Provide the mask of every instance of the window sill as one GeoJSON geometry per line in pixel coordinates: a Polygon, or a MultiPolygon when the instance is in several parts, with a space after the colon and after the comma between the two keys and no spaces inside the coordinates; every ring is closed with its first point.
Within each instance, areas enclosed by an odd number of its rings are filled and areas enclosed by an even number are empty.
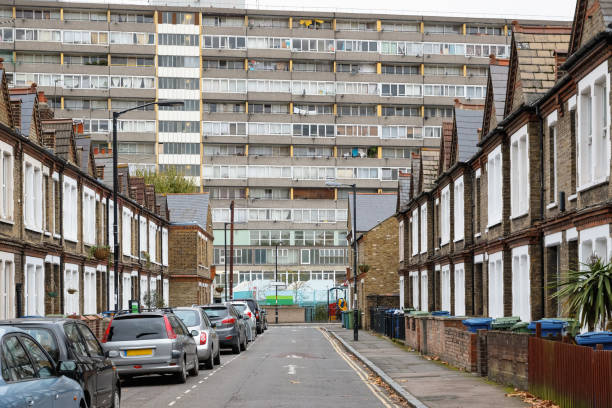
{"type": "Polygon", "coordinates": [[[474,233],[474,238],[480,238],[481,237],[481,233],[476,233],[475,235],[474,233]]]}
{"type": "Polygon", "coordinates": [[[68,238],[70,237],[64,237],[64,240],[70,242],[77,244],[79,242],[78,239],[68,238]]]}
{"type": "Polygon", "coordinates": [[[509,218],[509,220],[515,220],[523,217],[528,215],[529,211],[526,211],[515,215],[511,215],[509,218]]]}
{"type": "Polygon", "coordinates": [[[457,239],[456,239],[452,242],[456,243],[460,242],[464,240],[464,237],[462,237],[457,239]]]}
{"type": "Polygon", "coordinates": [[[575,201],[577,198],[577,194],[573,194],[573,195],[568,196],[568,201],[575,201]]]}
{"type": "Polygon", "coordinates": [[[501,221],[498,221],[492,224],[487,225],[487,230],[486,232],[492,228],[497,226],[500,225],[501,225],[501,221]]]}
{"type": "Polygon", "coordinates": [[[590,189],[593,188],[597,187],[608,182],[610,177],[606,177],[606,178],[593,181],[594,182],[587,183],[584,185],[577,187],[577,192],[580,193],[590,189]]]}
{"type": "Polygon", "coordinates": [[[50,237],[51,237],[51,233],[47,231],[45,231],[44,234],[45,236],[50,237]]]}
{"type": "Polygon", "coordinates": [[[25,229],[31,232],[34,232],[39,234],[43,234],[43,231],[40,229],[36,229],[31,227],[25,226],[25,229]]]}
{"type": "Polygon", "coordinates": [[[57,239],[61,239],[61,235],[57,234],[53,234],[53,238],[57,239]]]}
{"type": "Polygon", "coordinates": [[[548,204],[546,207],[547,210],[549,210],[557,207],[557,203],[555,202],[548,204]]]}
{"type": "Polygon", "coordinates": [[[440,247],[441,248],[442,248],[450,243],[450,241],[445,241],[447,242],[441,242],[440,247]]]}
{"type": "Polygon", "coordinates": [[[0,223],[6,224],[9,225],[14,225],[14,221],[10,220],[0,219],[0,223]]]}

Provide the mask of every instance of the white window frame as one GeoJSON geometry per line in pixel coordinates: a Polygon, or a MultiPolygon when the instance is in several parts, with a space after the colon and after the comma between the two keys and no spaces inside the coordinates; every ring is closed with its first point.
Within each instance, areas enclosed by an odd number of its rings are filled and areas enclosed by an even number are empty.
{"type": "Polygon", "coordinates": [[[451,283],[450,264],[442,265],[440,272],[441,292],[441,306],[442,310],[446,311],[451,312],[451,283]]]}
{"type": "Polygon", "coordinates": [[[0,319],[4,320],[14,318],[16,317],[15,292],[15,272],[14,253],[0,252],[0,319]]]}
{"type": "MultiPolygon", "coordinates": [[[[114,204],[113,200],[109,199],[108,200],[108,221],[107,219],[108,226],[107,231],[108,229],[108,240],[110,252],[114,252],[114,221],[115,217],[114,216],[114,204]]],[[[120,213],[117,214],[120,216],[120,213]]]]}
{"type": "Polygon", "coordinates": [[[44,259],[26,256],[26,259],[24,267],[24,283],[25,315],[34,315],[45,316],[45,306],[44,301],[45,297],[44,284],[44,259]]]}
{"type": "Polygon", "coordinates": [[[131,273],[127,272],[122,272],[121,289],[122,299],[121,308],[126,311],[129,307],[129,300],[131,300],[132,292],[132,288],[131,273]]]}
{"type": "Polygon", "coordinates": [[[164,266],[168,266],[169,253],[168,240],[169,237],[167,228],[162,228],[162,265],[164,266]]]}
{"type": "Polygon", "coordinates": [[[151,261],[155,263],[157,258],[157,231],[158,227],[157,226],[154,222],[150,221],[149,222],[149,238],[148,236],[149,244],[149,254],[151,261]]]}
{"type": "Polygon", "coordinates": [[[610,109],[609,104],[610,82],[610,75],[608,71],[608,61],[606,60],[578,82],[577,105],[577,116],[578,120],[577,129],[577,177],[578,191],[584,190],[608,180],[610,175],[610,109]],[[599,92],[604,84],[603,92],[599,92]],[[606,115],[603,118],[602,112],[606,115]]]}
{"type": "Polygon", "coordinates": [[[552,139],[552,149],[548,152],[552,157],[552,180],[549,181],[549,188],[553,190],[553,198],[554,199],[550,200],[550,205],[557,203],[558,197],[558,128],[557,123],[558,117],[557,110],[549,114],[546,119],[546,123],[549,131],[549,138],[552,139]]]}
{"type": "Polygon", "coordinates": [[[488,300],[489,316],[493,318],[504,317],[504,299],[503,276],[503,252],[500,251],[493,254],[488,254],[488,300]]]}
{"type": "Polygon", "coordinates": [[[13,222],[14,202],[14,182],[13,178],[14,170],[14,158],[13,147],[4,142],[0,141],[0,221],[7,222],[13,222]]]}
{"type": "Polygon", "coordinates": [[[489,228],[502,222],[503,199],[502,188],[502,158],[501,145],[498,145],[487,157],[487,227],[489,228]]]}
{"type": "Polygon", "coordinates": [[[528,213],[529,209],[530,193],[529,187],[530,183],[529,176],[530,172],[529,153],[529,137],[526,124],[510,137],[510,153],[511,175],[510,179],[511,187],[511,218],[515,218],[520,217],[528,213]]]}
{"type": "Polygon", "coordinates": [[[108,270],[108,277],[109,281],[108,286],[108,292],[109,296],[108,297],[110,303],[108,306],[109,309],[112,310],[115,308],[115,303],[117,302],[115,290],[115,273],[113,269],[108,270]]]}
{"type": "Polygon", "coordinates": [[[300,252],[300,264],[304,265],[306,264],[310,264],[311,262],[310,250],[308,249],[301,249],[300,252]],[[306,258],[308,259],[306,261],[304,255],[307,254],[306,258]]]}
{"type": "Polygon", "coordinates": [[[610,237],[610,224],[606,224],[579,231],[579,261],[582,269],[587,269],[592,255],[596,255],[604,262],[608,262],[612,256],[612,240],[610,237]]]}
{"type": "Polygon", "coordinates": [[[88,266],[84,266],[83,283],[83,313],[87,315],[90,314],[97,314],[97,297],[96,268],[88,266]]]}
{"type": "Polygon", "coordinates": [[[65,263],[64,268],[64,314],[69,315],[77,315],[80,313],[79,308],[79,296],[80,292],[79,281],[79,266],[76,264],[65,263]],[[75,288],[76,292],[71,294],[67,290],[75,288]]]}
{"type": "Polygon", "coordinates": [[[440,235],[440,246],[442,247],[450,242],[450,185],[446,185],[441,191],[440,198],[440,218],[441,222],[440,235]]]}
{"type": "Polygon", "coordinates": [[[412,238],[412,256],[418,255],[419,251],[419,210],[418,208],[412,211],[412,228],[411,232],[412,238]]]}
{"type": "Polygon", "coordinates": [[[454,194],[454,210],[453,219],[454,225],[453,238],[454,242],[457,242],[463,240],[465,236],[464,219],[465,219],[464,206],[464,178],[465,177],[461,176],[455,180],[453,184],[454,194]]]}
{"type": "Polygon", "coordinates": [[[141,215],[139,215],[139,253],[139,257],[142,258],[142,252],[148,251],[148,238],[147,219],[141,215]]]}
{"type": "Polygon", "coordinates": [[[526,245],[512,249],[512,315],[520,317],[522,321],[531,321],[530,290],[531,290],[530,277],[530,258],[528,250],[529,246],[526,245]]]}
{"type": "Polygon", "coordinates": [[[163,279],[163,298],[164,306],[169,306],[169,280],[167,279],[163,279]]]}
{"type": "Polygon", "coordinates": [[[123,255],[130,256],[132,247],[131,240],[132,236],[131,231],[133,214],[131,210],[125,207],[122,207],[122,236],[121,243],[122,251],[123,255]]]}
{"type": "Polygon", "coordinates": [[[425,254],[428,250],[428,240],[427,231],[428,227],[427,222],[428,222],[427,213],[427,203],[420,206],[420,245],[421,243],[420,252],[421,254],[425,254]]]}
{"type": "Polygon", "coordinates": [[[41,162],[24,153],[23,158],[23,211],[24,217],[23,219],[25,228],[29,230],[41,233],[43,232],[43,167],[41,162]]]}
{"type": "Polygon", "coordinates": [[[419,276],[419,272],[410,272],[409,274],[412,290],[412,307],[416,309],[419,309],[419,291],[420,287],[419,276]]]}
{"type": "Polygon", "coordinates": [[[399,302],[400,309],[403,309],[405,306],[404,302],[405,302],[404,282],[404,277],[402,274],[399,278],[399,290],[400,304],[399,302]]]}
{"type": "Polygon", "coordinates": [[[140,293],[140,302],[142,307],[146,307],[145,302],[144,304],[145,297],[149,291],[148,280],[147,276],[143,274],[144,275],[140,275],[139,279],[140,293]]]}
{"type": "Polygon", "coordinates": [[[64,239],[73,242],[78,242],[78,189],[77,180],[73,178],[64,175],[63,180],[63,211],[64,239]]]}
{"type": "Polygon", "coordinates": [[[454,265],[453,271],[454,275],[454,316],[463,316],[466,314],[465,289],[465,263],[459,263],[454,265]]]}
{"type": "Polygon", "coordinates": [[[403,262],[404,260],[404,222],[403,220],[399,222],[398,229],[398,233],[399,253],[399,262],[403,262]]]}
{"type": "Polygon", "coordinates": [[[421,271],[420,280],[420,289],[421,295],[420,310],[423,311],[429,311],[428,308],[428,278],[426,269],[421,271]]]}
{"type": "Polygon", "coordinates": [[[82,194],[82,215],[83,237],[83,241],[85,244],[94,245],[96,244],[96,199],[94,190],[84,186],[82,194]]]}

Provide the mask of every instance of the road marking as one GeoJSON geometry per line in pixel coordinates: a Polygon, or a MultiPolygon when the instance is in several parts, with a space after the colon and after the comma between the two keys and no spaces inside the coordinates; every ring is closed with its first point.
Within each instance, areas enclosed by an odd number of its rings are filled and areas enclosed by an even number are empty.
{"type": "Polygon", "coordinates": [[[304,357],[297,355],[293,355],[294,354],[290,355],[287,355],[286,358],[293,359],[301,359],[304,357]]]}
{"type": "Polygon", "coordinates": [[[177,401],[173,401],[169,403],[168,406],[173,406],[176,402],[177,401]]]}
{"type": "Polygon", "coordinates": [[[286,368],[288,368],[288,375],[295,375],[296,373],[296,367],[298,366],[292,365],[287,365],[283,367],[286,368]]]}
{"type": "Polygon", "coordinates": [[[297,341],[292,339],[291,342],[291,343],[295,344],[296,342],[297,341]]]}
{"type": "Polygon", "coordinates": [[[198,386],[196,385],[194,385],[193,384],[192,389],[194,389],[198,386]]]}

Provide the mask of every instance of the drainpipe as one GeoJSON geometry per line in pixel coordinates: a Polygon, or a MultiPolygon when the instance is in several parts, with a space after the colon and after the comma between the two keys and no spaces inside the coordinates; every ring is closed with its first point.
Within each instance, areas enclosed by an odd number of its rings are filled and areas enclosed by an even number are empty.
{"type": "MultiPolygon", "coordinates": [[[[541,114],[540,106],[536,104],[536,115],[539,121],[539,130],[540,152],[540,178],[541,182],[540,191],[540,223],[544,222],[544,197],[545,193],[544,184],[544,154],[543,150],[544,144],[544,120],[541,114]]],[[[545,251],[544,250],[544,234],[539,230],[540,238],[540,262],[541,284],[541,300],[542,298],[540,314],[541,312],[541,318],[545,317],[545,300],[546,302],[545,283],[544,258],[545,251]]]]}
{"type": "MultiPolygon", "coordinates": [[[[437,214],[436,210],[435,197],[431,197],[432,199],[433,205],[432,228],[432,236],[434,236],[433,248],[434,254],[435,259],[436,237],[436,214],[437,214]]],[[[432,292],[433,310],[437,309],[436,308],[436,279],[435,262],[434,265],[432,279],[432,292]]],[[[428,275],[429,277],[429,272],[428,275]]],[[[438,238],[439,241],[439,237],[438,238]]]]}
{"type": "MultiPolygon", "coordinates": [[[[64,219],[63,212],[63,169],[59,173],[59,181],[58,185],[59,193],[59,207],[60,221],[59,225],[60,229],[60,239],[62,248],[65,248],[64,235],[64,228],[63,223],[64,219]]],[[[63,251],[60,257],[59,272],[59,308],[60,314],[63,314],[65,301],[64,296],[64,284],[63,273],[65,261],[65,255],[63,251]]]]}
{"type": "MultiPolygon", "coordinates": [[[[475,211],[476,207],[475,205],[476,199],[475,194],[476,188],[476,181],[475,172],[470,169],[471,173],[471,193],[472,197],[471,210],[472,218],[471,216],[472,226],[471,235],[470,239],[473,247],[474,243],[475,227],[475,219],[476,215],[475,211]]],[[[472,288],[471,292],[472,304],[472,316],[475,316],[475,289],[475,275],[474,258],[473,251],[471,256],[472,274],[472,288]]]]}

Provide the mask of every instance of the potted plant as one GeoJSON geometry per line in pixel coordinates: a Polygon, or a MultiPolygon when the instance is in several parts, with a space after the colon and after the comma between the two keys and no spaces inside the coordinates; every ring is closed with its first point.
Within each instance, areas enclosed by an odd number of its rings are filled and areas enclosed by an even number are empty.
{"type": "Polygon", "coordinates": [[[90,256],[96,259],[97,260],[105,260],[109,257],[110,253],[110,248],[107,246],[94,246],[90,247],[90,256]]]}
{"type": "Polygon", "coordinates": [[[56,298],[57,296],[57,292],[53,291],[51,291],[47,293],[47,296],[51,298],[56,298]]]}
{"type": "Polygon", "coordinates": [[[362,265],[358,265],[358,269],[360,273],[365,273],[369,271],[370,269],[370,265],[364,264],[360,264],[362,265]]]}
{"type": "Polygon", "coordinates": [[[217,290],[215,291],[219,293],[219,294],[223,292],[224,288],[223,286],[216,286],[215,290],[217,290]]]}
{"type": "Polygon", "coordinates": [[[68,294],[73,294],[77,292],[77,289],[73,288],[68,288],[67,290],[68,294]]]}

